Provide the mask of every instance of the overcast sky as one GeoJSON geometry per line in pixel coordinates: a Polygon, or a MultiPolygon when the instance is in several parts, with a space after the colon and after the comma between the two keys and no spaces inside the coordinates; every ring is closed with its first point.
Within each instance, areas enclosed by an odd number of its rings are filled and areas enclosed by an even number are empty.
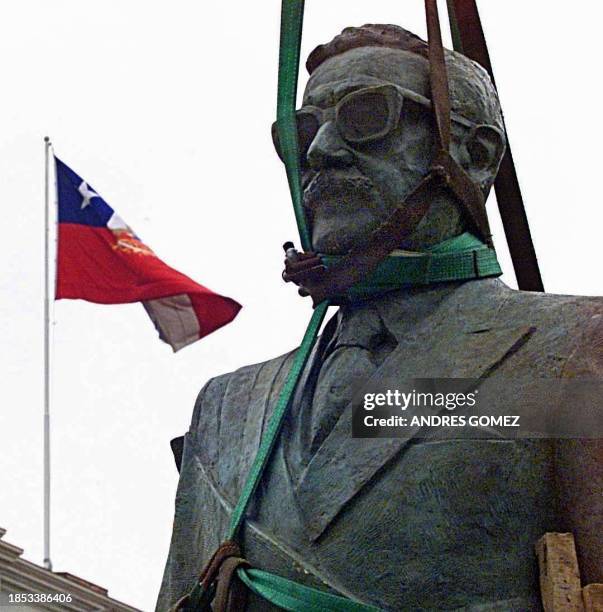
{"type": "MultiPolygon", "coordinates": [[[[196,394],[210,377],[281,354],[298,345],[312,309],[280,280],[283,241],[297,238],[284,172],[271,146],[270,125],[274,118],[280,5],[276,0],[257,2],[23,0],[4,3],[0,28],[2,111],[0,115],[0,199],[4,216],[0,263],[1,410],[0,415],[0,525],[9,531],[4,539],[25,549],[25,558],[42,563],[43,235],[44,135],[52,137],[57,155],[93,186],[152,249],[167,263],[213,289],[236,298],[245,307],[232,324],[175,355],[160,341],[141,304],[102,306],[80,301],[59,301],[54,308],[52,419],[52,559],[56,571],[68,571],[110,589],[110,595],[146,610],[153,609],[170,540],[177,475],[168,441],[187,430],[196,394]]],[[[602,164],[600,6],[590,1],[481,1],[482,14],[546,290],[566,294],[601,295],[602,164]]],[[[347,26],[369,22],[396,23],[425,35],[422,0],[328,1],[308,0],[302,56],[347,26]]],[[[488,205],[506,283],[515,284],[494,200],[488,205]]]]}

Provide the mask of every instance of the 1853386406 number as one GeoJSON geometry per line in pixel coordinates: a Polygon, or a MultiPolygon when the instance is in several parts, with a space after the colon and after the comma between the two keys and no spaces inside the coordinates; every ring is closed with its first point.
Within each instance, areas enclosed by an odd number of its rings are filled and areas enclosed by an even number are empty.
{"type": "Polygon", "coordinates": [[[14,604],[23,603],[67,603],[71,602],[73,598],[71,594],[65,593],[9,593],[9,603],[16,603],[14,604]]]}

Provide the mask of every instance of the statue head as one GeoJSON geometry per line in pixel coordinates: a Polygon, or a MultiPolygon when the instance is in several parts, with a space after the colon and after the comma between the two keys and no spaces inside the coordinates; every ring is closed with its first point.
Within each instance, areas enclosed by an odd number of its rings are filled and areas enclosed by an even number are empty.
{"type": "MultiPolygon", "coordinates": [[[[367,234],[382,223],[428,173],[436,145],[434,119],[430,101],[429,67],[426,42],[400,27],[391,25],[366,25],[360,28],[348,28],[326,45],[321,45],[310,54],[307,65],[310,76],[298,116],[298,126],[305,211],[310,224],[314,250],[328,254],[344,254],[357,239],[367,234]]],[[[504,136],[500,106],[495,90],[485,70],[461,54],[445,51],[452,110],[452,134],[451,153],[487,197],[504,152],[504,136]]],[[[401,248],[421,250],[464,232],[467,224],[453,196],[446,188],[434,189],[429,211],[401,248]]]]}

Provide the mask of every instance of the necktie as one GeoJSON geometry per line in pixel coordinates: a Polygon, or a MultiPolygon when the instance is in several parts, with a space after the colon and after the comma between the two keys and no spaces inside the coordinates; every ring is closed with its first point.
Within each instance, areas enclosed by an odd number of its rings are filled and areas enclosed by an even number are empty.
{"type": "Polygon", "coordinates": [[[310,454],[313,455],[333,428],[343,412],[350,403],[354,395],[375,371],[386,357],[396,347],[396,342],[384,325],[376,309],[367,305],[352,307],[341,308],[337,330],[325,351],[319,372],[312,402],[311,432],[309,437],[310,445],[310,454]]]}

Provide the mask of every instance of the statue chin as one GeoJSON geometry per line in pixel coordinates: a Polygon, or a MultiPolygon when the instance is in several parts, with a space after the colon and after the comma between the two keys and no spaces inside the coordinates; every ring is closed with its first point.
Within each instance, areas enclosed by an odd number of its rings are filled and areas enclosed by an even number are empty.
{"type": "Polygon", "coordinates": [[[360,243],[387,218],[387,210],[378,197],[369,201],[365,199],[359,202],[348,202],[346,207],[340,202],[332,203],[328,200],[324,200],[319,207],[315,208],[312,220],[312,233],[313,249],[319,253],[330,255],[342,255],[360,243]]]}
{"type": "Polygon", "coordinates": [[[313,248],[316,252],[326,255],[344,255],[353,247],[366,236],[367,232],[378,226],[378,223],[366,224],[363,228],[356,227],[356,224],[345,224],[347,223],[336,224],[329,222],[322,223],[315,220],[312,234],[313,248]]]}

